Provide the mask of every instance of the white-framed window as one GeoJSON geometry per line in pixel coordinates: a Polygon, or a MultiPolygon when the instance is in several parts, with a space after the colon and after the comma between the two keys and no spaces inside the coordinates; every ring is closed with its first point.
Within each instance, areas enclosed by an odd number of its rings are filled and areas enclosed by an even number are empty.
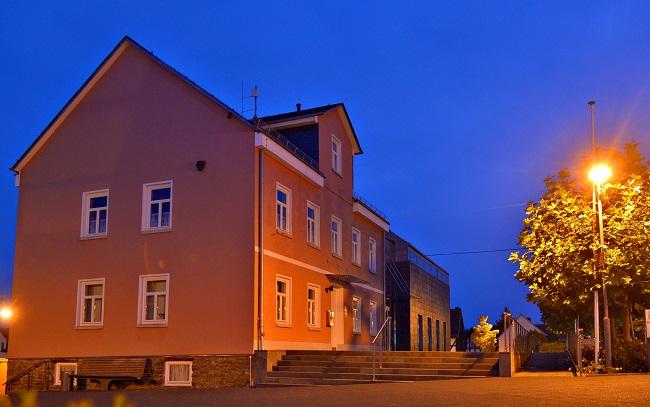
{"type": "Polygon", "coordinates": [[[165,369],[164,374],[164,386],[192,386],[192,369],[193,361],[166,361],[164,364],[165,369]]]}
{"type": "Polygon", "coordinates": [[[172,181],[165,181],[156,183],[144,184],[143,188],[142,231],[161,231],[170,230],[172,226],[172,181]]]}
{"type": "Polygon", "coordinates": [[[341,237],[342,225],[342,221],[336,217],[332,216],[331,223],[331,246],[332,254],[339,257],[342,257],[342,241],[341,237]]]}
{"type": "Polygon", "coordinates": [[[359,297],[353,296],[353,304],[352,308],[353,314],[353,332],[359,334],[357,333],[361,333],[361,300],[359,297]]]}
{"type": "Polygon", "coordinates": [[[308,201],[307,204],[307,239],[308,243],[314,246],[319,247],[320,243],[320,208],[316,205],[308,201]]]}
{"type": "Polygon", "coordinates": [[[369,260],[368,264],[369,270],[370,272],[375,273],[377,272],[377,267],[376,254],[377,250],[376,241],[370,237],[369,241],[368,250],[369,260]]]}
{"type": "Polygon", "coordinates": [[[308,319],[307,323],[310,328],[320,328],[320,287],[316,285],[312,284],[308,284],[307,297],[307,305],[308,319]]]}
{"type": "Polygon", "coordinates": [[[108,210],[109,189],[97,191],[84,192],[82,196],[82,208],[81,237],[86,238],[105,237],[107,234],[108,210]]]}
{"type": "Polygon", "coordinates": [[[78,285],[78,300],[77,327],[93,327],[97,328],[103,326],[104,300],[104,292],[105,278],[99,279],[89,279],[79,280],[78,285]]]}
{"type": "Polygon", "coordinates": [[[279,325],[291,325],[291,278],[277,275],[276,278],[276,323],[279,325]]]}
{"type": "Polygon", "coordinates": [[[59,363],[55,363],[55,374],[54,385],[61,385],[61,379],[62,373],[66,372],[70,374],[76,374],[77,370],[77,363],[71,362],[61,362],[59,363]]]}
{"type": "Polygon", "coordinates": [[[146,326],[166,326],[168,320],[169,286],[169,274],[159,274],[155,275],[141,275],[139,283],[139,303],[138,324],[146,326]]]}
{"type": "Polygon", "coordinates": [[[375,335],[377,334],[377,303],[374,301],[370,301],[369,306],[369,315],[370,313],[369,328],[370,334],[374,336],[375,335]]]}
{"type": "Polygon", "coordinates": [[[281,232],[288,234],[291,234],[291,190],[278,183],[276,186],[276,229],[281,232]]]}
{"type": "Polygon", "coordinates": [[[332,134],[332,169],[339,174],[342,174],[342,160],[341,143],[339,139],[332,134]]]}
{"type": "Polygon", "coordinates": [[[360,266],[361,262],[360,246],[361,240],[361,234],[359,230],[352,228],[352,258],[351,260],[354,265],[360,266]]]}

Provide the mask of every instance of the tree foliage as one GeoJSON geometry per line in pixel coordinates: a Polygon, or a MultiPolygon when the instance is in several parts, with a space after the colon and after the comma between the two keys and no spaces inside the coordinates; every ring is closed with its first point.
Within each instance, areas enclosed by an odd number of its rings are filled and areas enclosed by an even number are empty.
{"type": "Polygon", "coordinates": [[[623,338],[629,338],[631,315],[650,305],[650,173],[644,159],[638,151],[638,142],[631,141],[622,150],[598,150],[598,162],[606,161],[612,169],[613,177],[601,190],[605,244],[601,247],[598,234],[597,214],[592,205],[592,185],[586,178],[586,171],[592,164],[591,157],[583,159],[583,165],[575,171],[576,177],[569,170],[563,170],[545,180],[546,191],[538,202],[530,202],[526,210],[526,217],[518,241],[523,250],[511,254],[509,260],[520,267],[514,276],[530,288],[527,300],[538,305],[544,321],[552,330],[565,331],[572,328],[574,320],[578,315],[588,328],[593,318],[593,298],[604,282],[607,286],[610,308],[610,316],[614,315],[623,331],[623,338]],[[595,250],[605,250],[605,266],[603,270],[595,270],[593,254],[595,250]]]}
{"type": "Polygon", "coordinates": [[[497,338],[496,337],[499,332],[498,330],[492,330],[492,325],[487,322],[488,316],[481,316],[478,320],[479,324],[474,327],[471,336],[471,338],[475,345],[479,347],[483,352],[494,352],[496,347],[497,338]]]}

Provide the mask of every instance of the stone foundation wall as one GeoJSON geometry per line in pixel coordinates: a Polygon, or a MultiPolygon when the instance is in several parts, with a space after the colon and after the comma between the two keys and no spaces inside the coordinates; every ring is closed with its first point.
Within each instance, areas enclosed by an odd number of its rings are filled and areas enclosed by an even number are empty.
{"type": "MultiPolygon", "coordinates": [[[[164,387],[165,361],[192,361],[192,387],[203,388],[230,387],[244,387],[250,385],[252,370],[252,355],[175,355],[173,356],[159,356],[147,357],[152,360],[153,379],[147,384],[142,383],[128,384],[129,389],[164,387]]],[[[81,363],[82,358],[51,359],[37,367],[28,375],[24,376],[9,386],[8,393],[23,392],[29,390],[45,391],[60,390],[60,385],[54,385],[55,377],[55,365],[62,362],[81,363]]],[[[21,373],[43,361],[43,359],[9,359],[7,377],[10,380],[21,373]]],[[[100,390],[99,384],[88,381],[87,390],[100,390]]]]}

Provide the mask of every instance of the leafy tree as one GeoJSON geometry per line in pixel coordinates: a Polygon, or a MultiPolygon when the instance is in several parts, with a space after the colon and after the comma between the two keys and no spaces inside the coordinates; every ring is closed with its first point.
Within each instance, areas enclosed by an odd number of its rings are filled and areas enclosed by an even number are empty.
{"type": "Polygon", "coordinates": [[[650,172],[638,150],[638,143],[634,141],[625,145],[624,150],[598,150],[599,161],[607,160],[615,176],[601,190],[605,244],[602,248],[597,233],[596,214],[592,207],[591,183],[585,182],[587,169],[592,163],[592,159],[583,157],[583,165],[575,171],[579,175],[575,179],[568,170],[562,170],[557,175],[545,178],[546,191],[538,202],[529,202],[523,229],[517,241],[525,250],[511,254],[509,260],[520,266],[515,277],[530,288],[526,299],[538,305],[545,323],[554,331],[570,330],[577,315],[588,328],[593,321],[593,293],[602,288],[603,281],[607,284],[610,314],[622,331],[623,340],[630,340],[630,322],[639,309],[650,305],[650,172]],[[605,250],[605,266],[603,270],[595,270],[593,256],[594,250],[605,250]]]}
{"type": "Polygon", "coordinates": [[[499,332],[498,330],[492,330],[492,325],[487,322],[488,316],[482,316],[478,318],[479,324],[474,327],[471,336],[471,338],[475,345],[479,347],[483,352],[494,352],[495,350],[497,340],[496,337],[499,332]]]}

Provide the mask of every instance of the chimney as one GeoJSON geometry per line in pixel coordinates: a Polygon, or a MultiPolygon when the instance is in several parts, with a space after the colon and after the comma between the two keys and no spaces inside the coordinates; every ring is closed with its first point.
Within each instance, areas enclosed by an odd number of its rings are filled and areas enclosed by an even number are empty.
{"type": "Polygon", "coordinates": [[[297,110],[295,111],[300,112],[301,110],[301,103],[297,103],[296,106],[296,107],[297,110]]]}

